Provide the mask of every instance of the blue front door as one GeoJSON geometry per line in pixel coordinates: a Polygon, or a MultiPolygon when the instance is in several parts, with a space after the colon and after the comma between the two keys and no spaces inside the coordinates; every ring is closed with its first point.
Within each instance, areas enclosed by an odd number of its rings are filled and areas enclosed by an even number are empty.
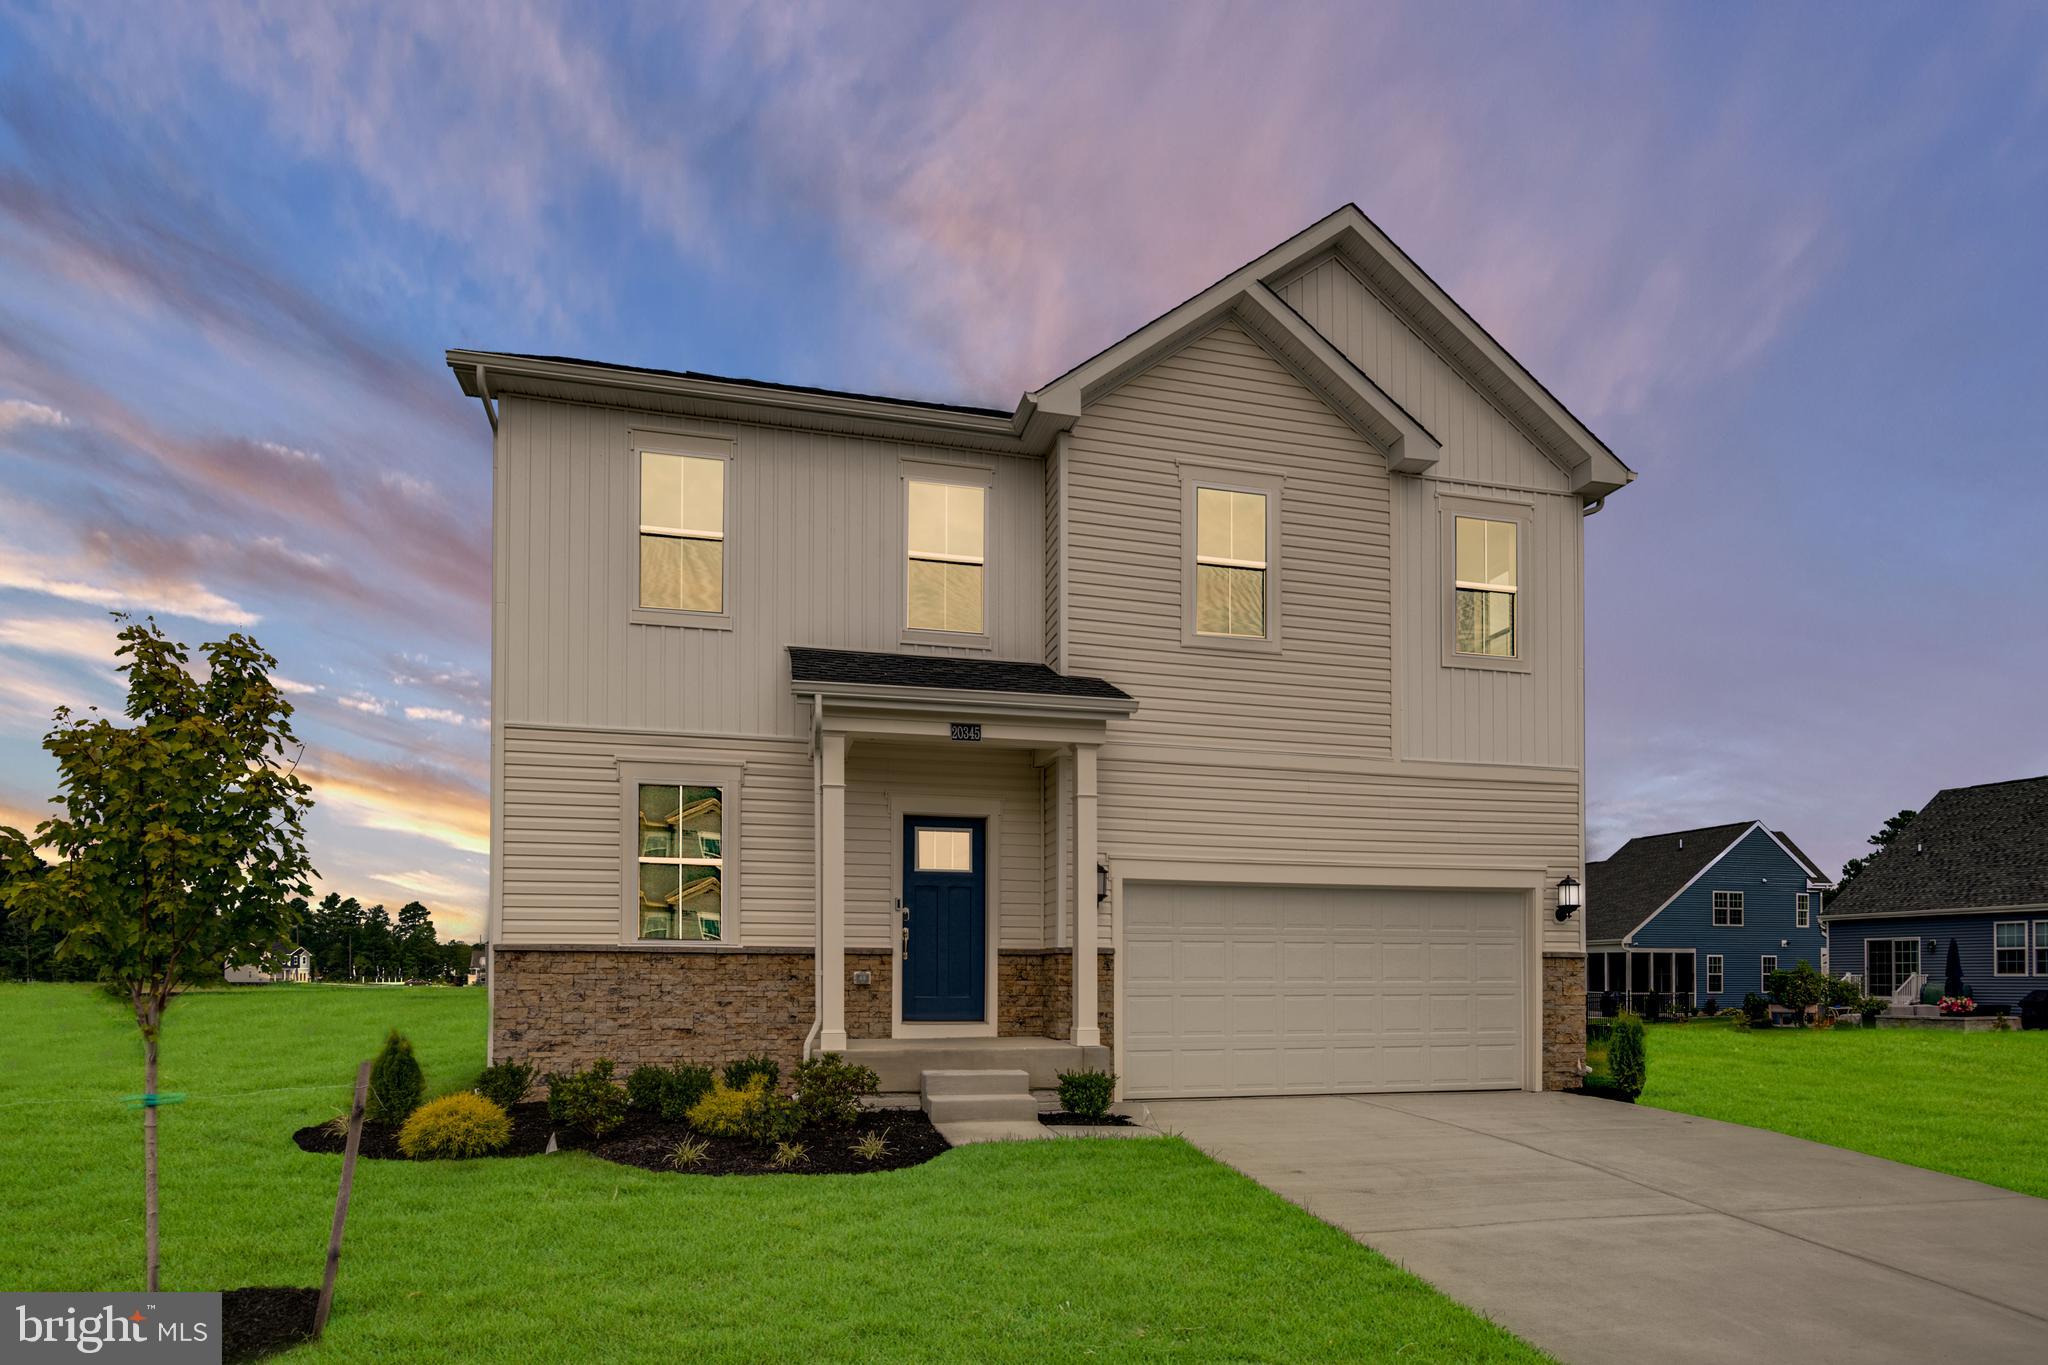
{"type": "Polygon", "coordinates": [[[906,817],[904,832],[902,1018],[910,1022],[981,1021],[986,1018],[986,891],[984,819],[906,817]]]}

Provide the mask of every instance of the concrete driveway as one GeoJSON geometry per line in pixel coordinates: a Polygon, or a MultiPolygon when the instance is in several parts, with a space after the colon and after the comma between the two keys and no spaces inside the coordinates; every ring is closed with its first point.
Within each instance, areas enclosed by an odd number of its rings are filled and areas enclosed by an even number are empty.
{"type": "Polygon", "coordinates": [[[1754,1361],[2048,1361],[2048,1201],[1756,1129],[1563,1094],[1493,1093],[1154,1102],[1152,1119],[1564,1360],[1585,1365],[1754,1361]]]}

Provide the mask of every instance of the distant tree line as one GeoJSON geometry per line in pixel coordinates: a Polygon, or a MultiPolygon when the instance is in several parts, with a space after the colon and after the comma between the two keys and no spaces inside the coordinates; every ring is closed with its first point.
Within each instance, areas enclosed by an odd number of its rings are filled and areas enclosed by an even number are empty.
{"type": "MultiPolygon", "coordinates": [[[[335,981],[463,980],[468,968],[472,945],[461,941],[440,941],[428,908],[416,900],[404,904],[393,917],[382,904],[362,905],[357,899],[331,892],[313,904],[297,898],[290,902],[297,922],[294,942],[308,950],[315,979],[335,981]]],[[[53,955],[61,932],[54,926],[33,928],[26,913],[10,911],[0,897],[0,979],[54,981],[93,980],[96,971],[90,962],[79,959],[59,960],[53,955]]]]}

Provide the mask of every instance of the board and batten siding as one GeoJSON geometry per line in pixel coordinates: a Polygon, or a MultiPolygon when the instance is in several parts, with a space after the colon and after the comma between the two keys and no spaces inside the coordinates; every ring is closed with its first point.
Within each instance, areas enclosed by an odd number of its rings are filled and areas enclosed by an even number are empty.
{"type": "MultiPolygon", "coordinates": [[[[1559,600],[1540,609],[1554,642],[1540,666],[1570,680],[1562,691],[1531,673],[1482,674],[1449,702],[1457,764],[1396,738],[1418,692],[1457,687],[1441,660],[1441,629],[1424,632],[1413,620],[1438,610],[1441,571],[1424,574],[1410,558],[1440,558],[1434,481],[1388,475],[1384,457],[1243,329],[1227,320],[1088,405],[1065,443],[1067,671],[1105,676],[1141,700],[1136,716],[1112,723],[1101,765],[1100,843],[1107,858],[1357,868],[1365,884],[1375,869],[1541,870],[1547,884],[1582,867],[1582,800],[1575,703],[1578,677],[1577,500],[1557,499],[1571,514],[1532,513],[1534,537],[1568,540],[1567,569],[1529,568],[1559,600]],[[1282,480],[1278,536],[1268,555],[1278,566],[1278,650],[1191,648],[1182,641],[1185,600],[1183,467],[1242,471],[1282,480]],[[1430,508],[1420,525],[1404,525],[1396,510],[1409,498],[1430,508]],[[1525,729],[1541,724],[1557,733],[1532,739],[1525,729]]],[[[1506,486],[1522,491],[1543,477],[1544,458],[1525,443],[1506,486]]],[[[1580,926],[1544,918],[1544,948],[1576,951],[1580,926]]]]}
{"type": "Polygon", "coordinates": [[[941,447],[510,396],[502,400],[498,551],[505,559],[496,618],[501,724],[570,724],[633,731],[792,736],[808,735],[809,716],[790,693],[786,647],[793,644],[882,651],[947,652],[931,643],[903,643],[901,476],[905,461],[957,464],[990,472],[987,621],[993,657],[1037,659],[1044,646],[1045,497],[1042,460],[954,451],[941,447]],[[690,434],[732,441],[727,581],[730,630],[631,624],[637,595],[637,458],[632,432],[690,434]]]}
{"type": "Polygon", "coordinates": [[[1583,759],[1583,513],[1562,469],[1333,254],[1279,283],[1279,295],[1444,444],[1437,465],[1427,476],[1394,480],[1394,541],[1398,549],[1398,744],[1403,757],[1458,762],[1525,764],[1578,768],[1583,759]],[[1531,667],[1528,674],[1442,666],[1442,645],[1447,623],[1439,499],[1443,496],[1516,503],[1531,511],[1531,535],[1523,550],[1523,604],[1531,667]]]}

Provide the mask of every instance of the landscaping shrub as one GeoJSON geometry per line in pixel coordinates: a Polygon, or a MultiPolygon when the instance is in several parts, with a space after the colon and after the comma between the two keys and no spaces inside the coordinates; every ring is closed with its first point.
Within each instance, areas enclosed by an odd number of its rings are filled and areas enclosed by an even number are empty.
{"type": "Polygon", "coordinates": [[[1716,1017],[1720,1013],[1718,1001],[1715,997],[1708,997],[1704,1003],[1701,1013],[1708,1018],[1716,1017]]]}
{"type": "Polygon", "coordinates": [[[1641,1095],[1646,1079],[1646,1061],[1645,1038],[1642,1022],[1633,1016],[1623,1015],[1615,1024],[1610,1039],[1607,1062],[1608,1074],[1616,1091],[1632,1101],[1641,1095]]]}
{"type": "Polygon", "coordinates": [[[1874,1027],[1878,1018],[1889,1008],[1889,1002],[1885,999],[1873,996],[1864,996],[1855,1003],[1864,1027],[1874,1027]]]}
{"type": "Polygon", "coordinates": [[[412,1043],[394,1028],[372,1064],[365,1114],[371,1120],[392,1125],[401,1125],[421,1103],[425,1094],[424,1074],[414,1055],[412,1043]]]}
{"type": "Polygon", "coordinates": [[[419,1159],[477,1157],[502,1149],[511,1140],[511,1122],[503,1106],[472,1090],[445,1095],[416,1109],[403,1125],[398,1140],[400,1150],[408,1157],[419,1159]]]}
{"type": "Polygon", "coordinates": [[[1770,1022],[1769,1002],[1765,997],[1754,992],[1745,993],[1741,1008],[1746,1019],[1752,1027],[1761,1027],[1768,1026],[1770,1022]]]}
{"type": "Polygon", "coordinates": [[[670,1121],[683,1121],[691,1109],[712,1087],[712,1073],[708,1067],[684,1064],[671,1067],[646,1065],[636,1068],[627,1078],[627,1091],[631,1108],[654,1114],[670,1121]]]}
{"type": "Polygon", "coordinates": [[[765,1078],[755,1076],[738,1088],[728,1084],[723,1077],[716,1079],[712,1087],[687,1113],[687,1121],[693,1129],[708,1136],[725,1137],[746,1137],[755,1110],[768,1090],[765,1078]]]}
{"type": "Polygon", "coordinates": [[[531,1087],[535,1075],[532,1065],[510,1061],[501,1061],[485,1068],[472,1088],[480,1095],[507,1109],[520,1102],[531,1087]]]}
{"type": "Polygon", "coordinates": [[[1065,1111],[1082,1117],[1097,1118],[1103,1116],[1110,1107],[1116,1078],[1115,1074],[1096,1070],[1060,1072],[1057,1078],[1060,1104],[1065,1111]]]}
{"type": "Polygon", "coordinates": [[[825,1053],[818,1057],[799,1063],[795,1071],[795,1098],[807,1123],[824,1127],[851,1127],[861,1114],[861,1098],[879,1093],[879,1076],[870,1067],[846,1062],[838,1053],[825,1053]]]}
{"type": "Polygon", "coordinates": [[[628,1099],[626,1091],[612,1080],[614,1065],[610,1059],[601,1059],[584,1071],[548,1076],[549,1092],[548,1104],[550,1117],[557,1125],[578,1130],[594,1137],[601,1137],[619,1126],[627,1115],[628,1099]]]}
{"type": "Polygon", "coordinates": [[[804,1114],[796,1100],[768,1089],[762,1093],[743,1120],[743,1135],[758,1145],[780,1147],[787,1144],[804,1125],[804,1114]]]}
{"type": "Polygon", "coordinates": [[[753,1056],[729,1062],[723,1069],[723,1078],[727,1087],[734,1090],[744,1090],[751,1079],[757,1076],[765,1077],[764,1088],[771,1090],[775,1088],[779,1080],[779,1064],[768,1056],[753,1056]]]}

